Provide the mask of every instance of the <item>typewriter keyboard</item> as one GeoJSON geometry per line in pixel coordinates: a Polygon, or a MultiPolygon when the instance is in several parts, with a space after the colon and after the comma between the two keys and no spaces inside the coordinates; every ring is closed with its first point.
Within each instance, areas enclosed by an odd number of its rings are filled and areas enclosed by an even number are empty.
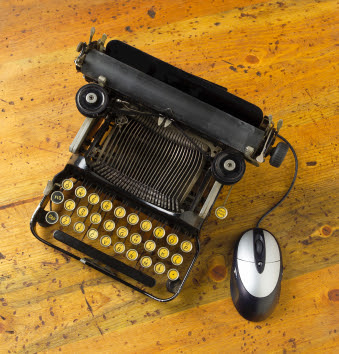
{"type": "Polygon", "coordinates": [[[123,276],[137,280],[144,291],[145,287],[158,287],[168,291],[168,282],[181,281],[185,276],[195,254],[196,250],[195,240],[188,235],[157,220],[130,206],[119,199],[114,195],[110,195],[86,181],[79,181],[72,178],[64,178],[60,184],[60,188],[50,193],[50,201],[46,204],[44,217],[45,224],[44,228],[54,235],[54,242],[59,248],[62,243],[112,268],[112,272],[118,271],[123,276]]]}

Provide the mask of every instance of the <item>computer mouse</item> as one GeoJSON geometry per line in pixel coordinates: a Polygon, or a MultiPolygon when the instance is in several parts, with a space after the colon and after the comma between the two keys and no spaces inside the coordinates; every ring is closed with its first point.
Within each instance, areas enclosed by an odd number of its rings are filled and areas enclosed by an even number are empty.
{"type": "Polygon", "coordinates": [[[238,312],[246,319],[252,321],[261,321],[268,317],[273,311],[279,300],[283,267],[280,247],[275,237],[269,231],[259,228],[255,228],[247,231],[242,235],[237,243],[234,253],[231,274],[230,284],[232,300],[238,312]]]}

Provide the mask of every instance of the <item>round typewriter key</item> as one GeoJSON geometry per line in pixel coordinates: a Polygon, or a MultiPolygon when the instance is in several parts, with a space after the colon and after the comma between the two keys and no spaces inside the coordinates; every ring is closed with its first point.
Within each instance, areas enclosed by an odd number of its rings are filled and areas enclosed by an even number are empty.
{"type": "Polygon", "coordinates": [[[84,206],[80,206],[77,210],[77,215],[80,217],[86,217],[88,214],[88,208],[84,206]]]}
{"type": "Polygon", "coordinates": [[[119,254],[123,253],[125,250],[125,246],[122,242],[118,242],[116,243],[115,243],[113,247],[115,252],[119,254]]]}
{"type": "Polygon", "coordinates": [[[162,247],[158,249],[158,256],[163,259],[166,259],[169,255],[169,250],[167,248],[163,247],[162,247]]]}
{"type": "Polygon", "coordinates": [[[148,220],[143,220],[140,224],[140,226],[141,230],[145,232],[149,231],[152,227],[152,223],[148,220]]]}
{"type": "Polygon", "coordinates": [[[73,227],[75,232],[80,233],[81,233],[85,230],[85,226],[83,222],[76,222],[73,227]]]}
{"type": "Polygon", "coordinates": [[[167,274],[168,279],[172,281],[174,281],[178,279],[179,277],[179,272],[175,269],[170,269],[167,274]]]}
{"type": "Polygon", "coordinates": [[[127,220],[130,225],[136,225],[139,221],[139,216],[137,214],[133,213],[132,213],[128,215],[127,220]]]}
{"type": "Polygon", "coordinates": [[[126,238],[128,235],[128,229],[124,226],[122,226],[117,229],[117,233],[118,237],[122,238],[126,238]]]}
{"type": "Polygon", "coordinates": [[[155,242],[151,240],[147,240],[144,244],[144,246],[145,250],[151,252],[155,250],[156,246],[155,242]]]}
{"type": "Polygon", "coordinates": [[[96,205],[99,201],[100,200],[99,195],[95,193],[91,193],[88,198],[89,203],[93,205],[96,205]]]}
{"type": "Polygon", "coordinates": [[[145,268],[149,268],[152,264],[152,259],[148,256],[143,256],[140,261],[141,265],[145,268]]]}
{"type": "Polygon", "coordinates": [[[163,227],[156,227],[153,231],[154,236],[159,239],[163,238],[165,235],[165,231],[163,227]]]}
{"type": "Polygon", "coordinates": [[[126,211],[124,207],[118,206],[120,207],[115,208],[114,213],[114,215],[118,218],[122,218],[126,215],[126,211]]]}
{"type": "Polygon", "coordinates": [[[100,238],[100,242],[102,246],[107,247],[111,245],[111,238],[109,236],[105,235],[100,238]]]}
{"type": "Polygon", "coordinates": [[[222,207],[218,207],[215,211],[215,214],[218,219],[225,219],[227,217],[228,213],[227,209],[225,207],[221,206],[222,207]]]}
{"type": "Polygon", "coordinates": [[[137,245],[141,243],[142,239],[141,235],[137,233],[133,233],[135,234],[132,234],[130,238],[130,242],[134,245],[137,245]]]}
{"type": "Polygon", "coordinates": [[[173,246],[177,244],[179,239],[177,235],[175,234],[170,234],[166,237],[168,238],[166,239],[168,244],[173,246]]]}
{"type": "Polygon", "coordinates": [[[82,198],[86,196],[87,192],[86,188],[84,186],[81,186],[77,187],[75,191],[75,195],[79,198],[82,198]]]}
{"type": "Polygon", "coordinates": [[[130,249],[126,252],[126,256],[129,260],[133,261],[137,259],[138,257],[138,252],[134,249],[130,249]]]}
{"type": "Polygon", "coordinates": [[[65,190],[71,190],[73,188],[73,184],[72,180],[68,179],[66,179],[62,181],[62,188],[65,190]]]}
{"type": "Polygon", "coordinates": [[[178,266],[182,264],[183,260],[183,259],[182,255],[178,254],[173,254],[171,258],[171,260],[172,264],[178,266]]]}
{"type": "Polygon", "coordinates": [[[192,247],[192,243],[189,241],[183,241],[180,246],[180,247],[182,251],[187,253],[191,251],[193,246],[192,247]]]}
{"type": "Polygon", "coordinates": [[[51,196],[51,199],[53,203],[57,204],[61,204],[64,200],[64,196],[62,192],[60,191],[54,191],[51,196]]]}
{"type": "Polygon", "coordinates": [[[75,206],[75,204],[74,200],[70,199],[69,199],[67,200],[66,200],[64,204],[64,208],[68,211],[70,211],[74,210],[75,206]]]}
{"type": "Polygon", "coordinates": [[[60,217],[60,224],[63,226],[68,226],[71,222],[71,217],[68,215],[64,215],[60,217]]]}
{"type": "Polygon", "coordinates": [[[115,222],[112,220],[107,220],[103,223],[105,224],[103,225],[105,230],[108,231],[113,231],[115,227],[115,222]]]}
{"type": "Polygon", "coordinates": [[[92,215],[91,213],[90,220],[92,224],[99,224],[101,221],[101,215],[98,213],[93,213],[92,215]]]}
{"type": "Polygon", "coordinates": [[[160,262],[159,262],[155,264],[154,269],[155,273],[158,274],[163,274],[165,272],[166,268],[164,264],[160,262]]]}
{"type": "Polygon", "coordinates": [[[87,237],[92,240],[93,240],[97,239],[98,235],[99,235],[98,230],[97,230],[93,228],[89,229],[87,233],[87,237]]]}
{"type": "Polygon", "coordinates": [[[58,220],[58,214],[54,211],[50,211],[46,214],[45,218],[46,222],[51,225],[55,224],[58,220]]]}
{"type": "Polygon", "coordinates": [[[109,200],[104,200],[103,202],[102,200],[101,207],[102,210],[107,212],[111,210],[113,206],[112,202],[109,200]]]}

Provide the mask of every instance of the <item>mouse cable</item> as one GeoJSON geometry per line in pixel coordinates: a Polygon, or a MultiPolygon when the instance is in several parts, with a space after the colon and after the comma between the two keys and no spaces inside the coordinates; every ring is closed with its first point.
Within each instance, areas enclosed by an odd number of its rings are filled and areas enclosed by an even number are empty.
{"type": "Polygon", "coordinates": [[[291,144],[283,137],[281,135],[277,134],[277,137],[284,141],[289,147],[291,150],[294,156],[295,164],[295,169],[294,176],[290,185],[290,186],[287,191],[281,199],[270,209],[260,218],[256,225],[257,229],[263,220],[265,218],[275,209],[284,201],[289,194],[293,187],[295,183],[297,177],[298,169],[298,159],[295,151],[291,144]]]}

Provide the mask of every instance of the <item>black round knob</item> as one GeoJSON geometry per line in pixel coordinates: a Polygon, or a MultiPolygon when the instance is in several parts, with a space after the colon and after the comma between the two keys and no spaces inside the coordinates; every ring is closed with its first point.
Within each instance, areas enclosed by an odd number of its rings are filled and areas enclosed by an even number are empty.
{"type": "Polygon", "coordinates": [[[96,84],[88,84],[81,87],[78,91],[76,95],[76,105],[80,113],[87,117],[91,118],[95,118],[106,115],[104,114],[108,106],[109,101],[109,97],[107,91],[102,87],[96,84]]]}
{"type": "Polygon", "coordinates": [[[241,179],[245,172],[246,166],[244,159],[241,153],[236,151],[232,151],[224,150],[216,155],[213,161],[212,166],[212,171],[213,175],[218,182],[225,185],[231,185],[237,183],[241,179]]]}
{"type": "Polygon", "coordinates": [[[283,142],[279,142],[276,147],[272,149],[270,160],[270,164],[275,167],[280,167],[287,153],[289,148],[287,144],[283,142]]]}

